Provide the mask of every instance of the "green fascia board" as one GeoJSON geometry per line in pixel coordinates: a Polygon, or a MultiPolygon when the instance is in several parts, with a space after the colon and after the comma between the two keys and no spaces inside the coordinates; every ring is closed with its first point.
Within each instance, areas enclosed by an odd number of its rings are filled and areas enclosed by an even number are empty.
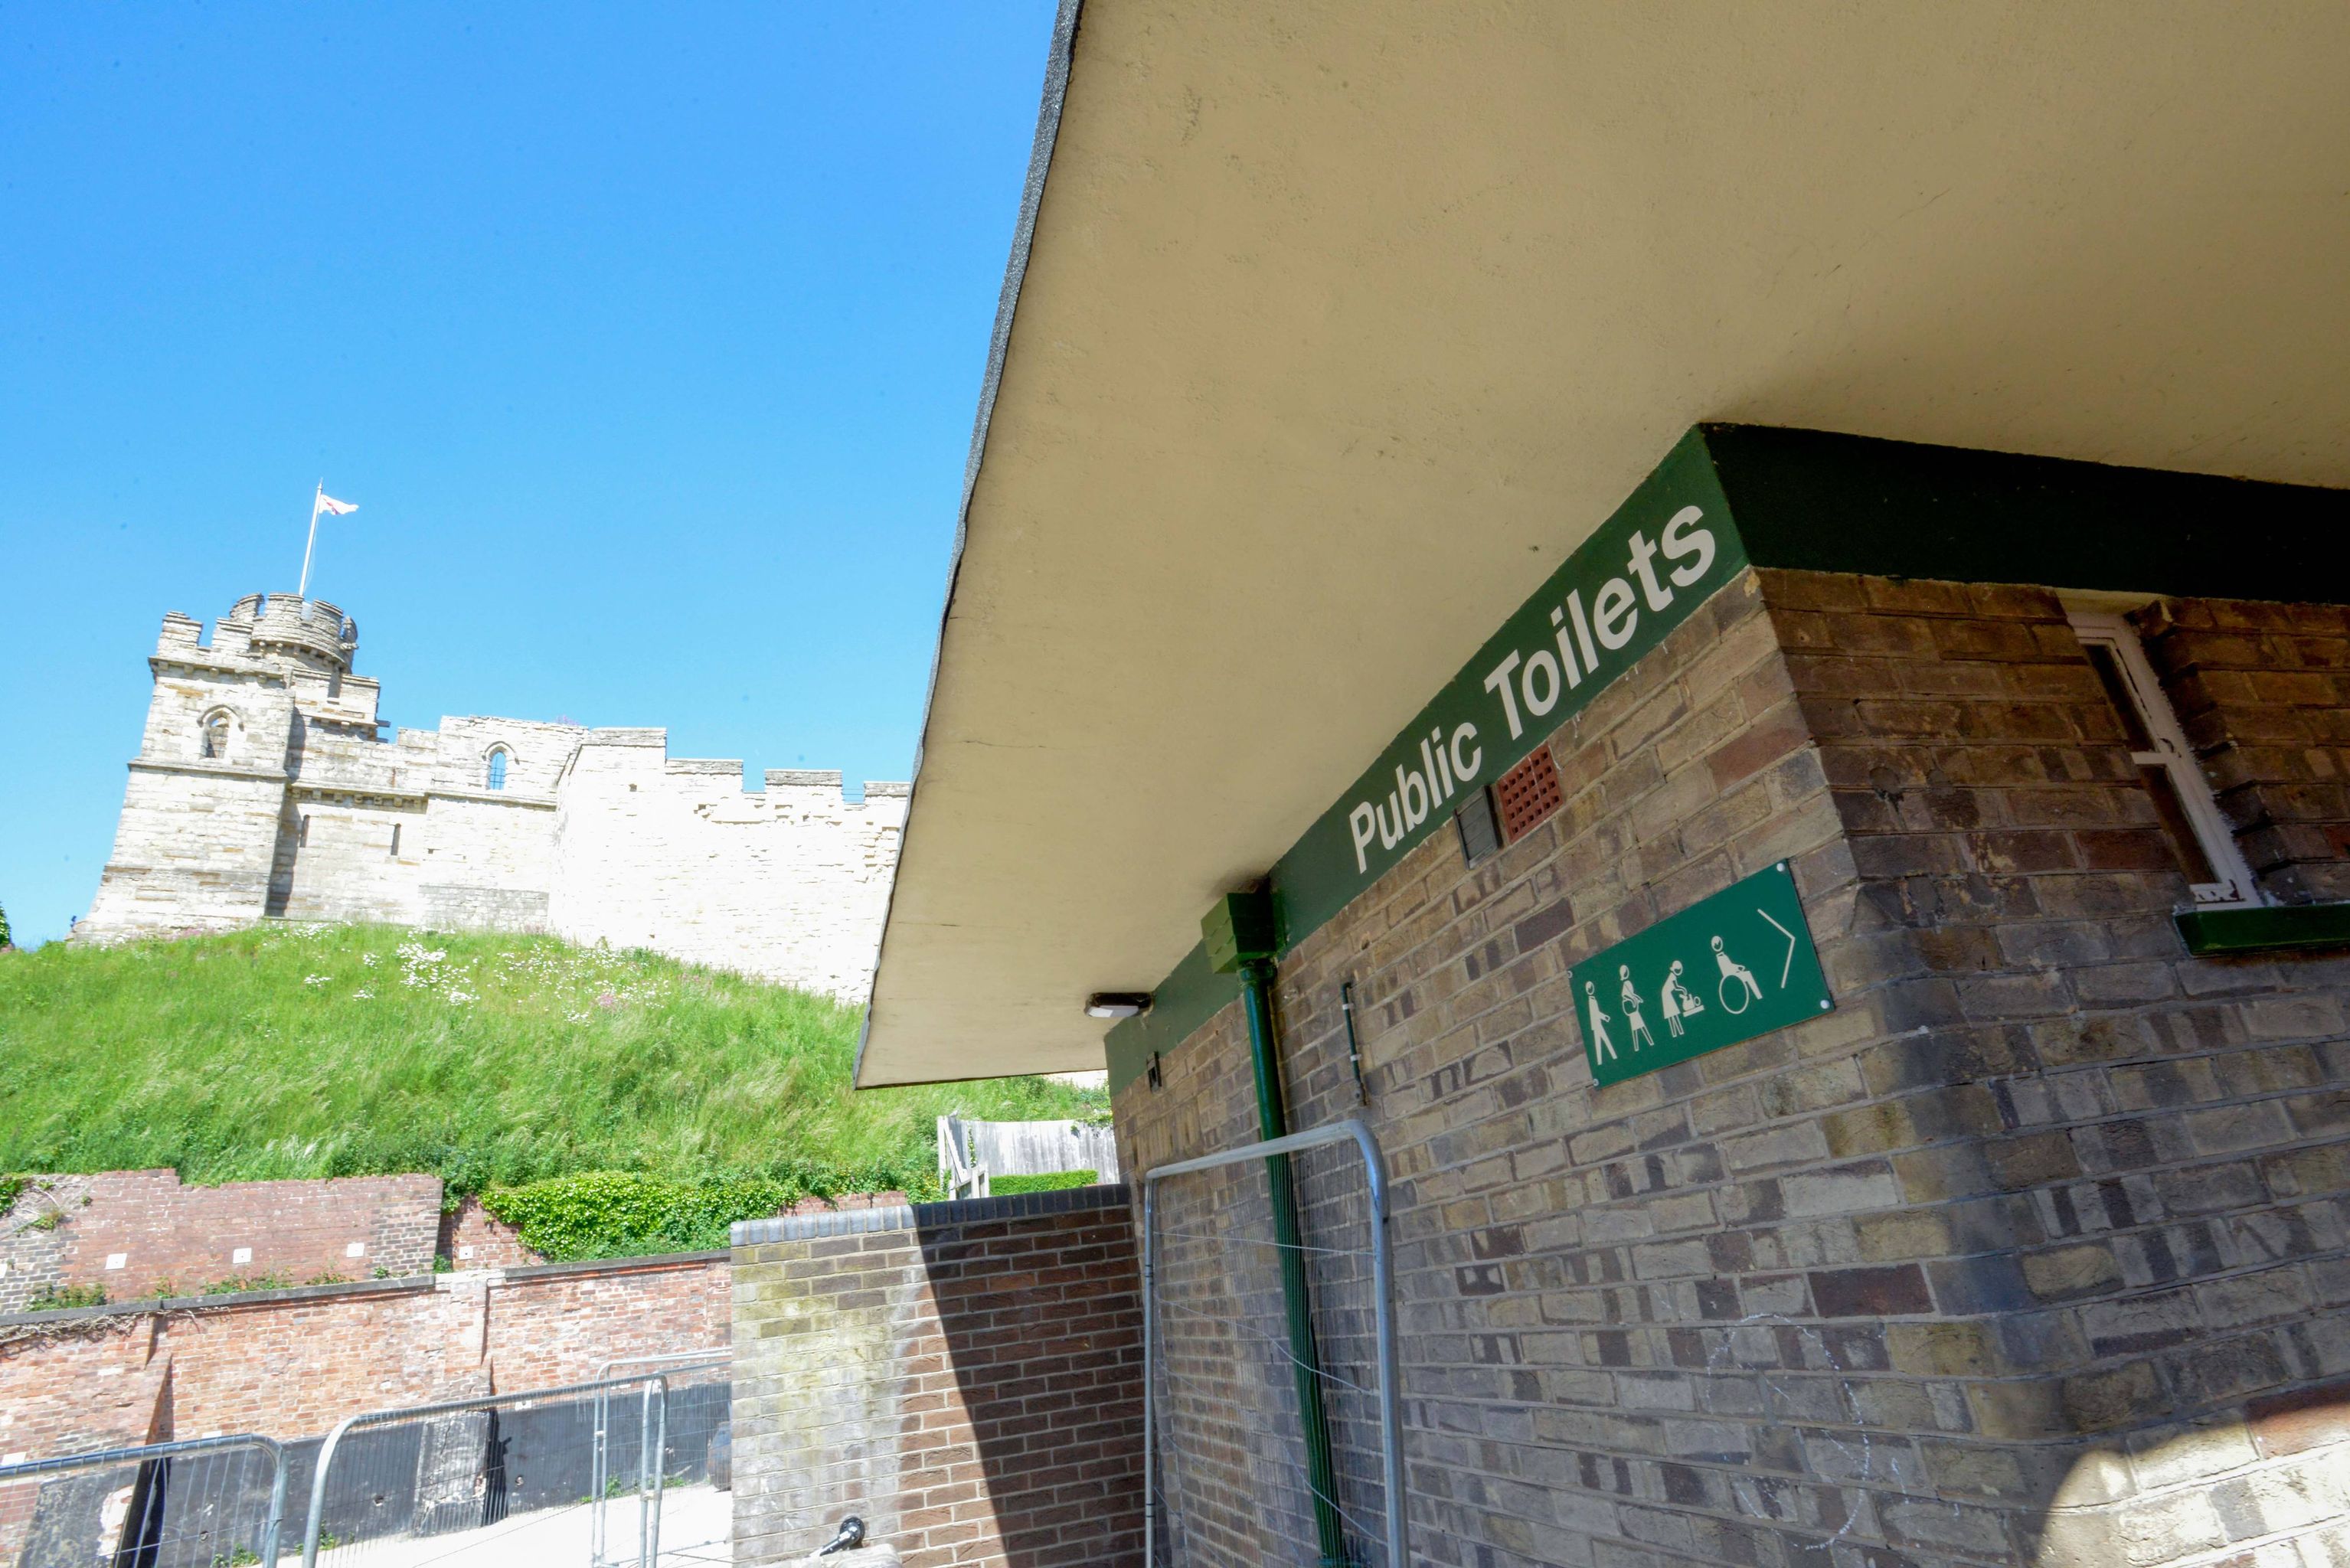
{"type": "MultiPolygon", "coordinates": [[[[1356,875],[1347,829],[1349,805],[1400,764],[1409,772],[1431,720],[1481,688],[1498,649],[1534,645],[1564,584],[1617,558],[1635,527],[1654,533],[1673,503],[1700,505],[1727,564],[1934,580],[2283,602],[2350,604],[2350,577],[2333,565],[2350,526],[2350,492],[1779,427],[1708,422],[1691,428],[1617,510],[1525,602],[1275,867],[1271,877],[1285,954],[1350,903],[1399,856],[1451,823],[1451,810],[1433,810],[1376,866],[1356,875]]],[[[1197,945],[1159,987],[1151,1011],[1109,1030],[1105,1042],[1113,1095],[1240,994],[1236,981],[1214,973],[1197,945]]],[[[1487,783],[1537,746],[1727,578],[1711,570],[1670,619],[1649,616],[1604,681],[1588,683],[1518,738],[1488,732],[1487,783]]]]}
{"type": "Polygon", "coordinates": [[[1948,581],[2282,602],[2350,604],[2350,576],[2338,569],[2343,540],[2350,531],[2350,492],[1776,427],[1711,423],[1699,427],[1752,561],[1761,566],[1948,581]]]}
{"type": "Polygon", "coordinates": [[[1146,1075],[1152,1054],[1170,1053],[1242,994],[1239,974],[1213,970],[1203,944],[1195,944],[1153,992],[1151,1008],[1110,1028],[1105,1038],[1109,1092],[1114,1096],[1132,1081],[1146,1075]]]}
{"type": "Polygon", "coordinates": [[[2350,902],[2311,905],[2184,909],[2176,916],[2176,923],[2191,954],[2205,957],[2350,947],[2350,902]]]}

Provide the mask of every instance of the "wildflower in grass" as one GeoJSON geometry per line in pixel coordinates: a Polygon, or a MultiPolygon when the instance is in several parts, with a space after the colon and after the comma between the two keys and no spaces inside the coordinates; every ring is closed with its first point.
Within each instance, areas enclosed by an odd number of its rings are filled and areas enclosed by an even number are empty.
{"type": "Polygon", "coordinates": [[[314,987],[320,986],[328,982],[330,977],[321,974],[311,974],[306,976],[304,981],[305,985],[314,987]]]}
{"type": "Polygon", "coordinates": [[[353,1000],[374,1000],[374,994],[371,990],[362,988],[353,993],[353,1000]]]}

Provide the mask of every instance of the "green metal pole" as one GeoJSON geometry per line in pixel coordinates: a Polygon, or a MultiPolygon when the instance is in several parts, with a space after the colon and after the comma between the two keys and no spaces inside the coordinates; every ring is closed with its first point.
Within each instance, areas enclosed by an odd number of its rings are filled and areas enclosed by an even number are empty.
{"type": "MultiPolygon", "coordinates": [[[[1274,1233],[1280,1260],[1293,1361],[1318,1541],[1321,1568],[1347,1568],[1342,1521],[1335,1503],[1336,1485],[1330,1433],[1321,1386],[1323,1376],[1314,1331],[1291,1159],[1285,1153],[1266,1158],[1274,1233]]],[[[1274,1053],[1274,1030],[1271,991],[1275,970],[1270,959],[1248,959],[1240,964],[1263,1139],[1272,1140],[1288,1133],[1281,1082],[1274,1053]]]]}

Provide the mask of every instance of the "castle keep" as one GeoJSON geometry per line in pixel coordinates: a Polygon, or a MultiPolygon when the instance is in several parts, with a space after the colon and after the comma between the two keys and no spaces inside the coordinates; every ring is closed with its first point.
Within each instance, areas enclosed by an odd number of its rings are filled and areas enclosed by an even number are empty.
{"type": "Polygon", "coordinates": [[[151,661],[155,688],[113,848],[91,910],[74,934],[92,940],[238,926],[266,918],[551,932],[576,941],[638,946],[854,1000],[866,996],[904,817],[906,784],[868,782],[862,803],[846,798],[837,771],[767,771],[763,791],[743,790],[740,761],[670,758],[664,729],[602,729],[494,717],[444,717],[436,730],[400,728],[385,739],[378,681],[353,673],[357,623],[328,601],[275,593],[241,598],[206,642],[196,619],[169,613],[151,661]]]}

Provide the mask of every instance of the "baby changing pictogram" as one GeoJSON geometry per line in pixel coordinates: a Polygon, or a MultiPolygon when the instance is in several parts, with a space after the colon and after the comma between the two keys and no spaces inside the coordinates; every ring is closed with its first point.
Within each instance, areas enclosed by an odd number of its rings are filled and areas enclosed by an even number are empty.
{"type": "Polygon", "coordinates": [[[1790,868],[1782,861],[1576,964],[1570,978],[1582,998],[1581,1018],[1588,1062],[1599,1084],[1618,1082],[1830,1011],[1834,1008],[1790,868]],[[1648,1020],[1651,1001],[1665,1028],[1660,1039],[1648,1020]],[[1621,1039],[1609,1025],[1620,1023],[1621,1039]],[[1603,1002],[1613,996],[1614,1013],[1603,1002]]]}

